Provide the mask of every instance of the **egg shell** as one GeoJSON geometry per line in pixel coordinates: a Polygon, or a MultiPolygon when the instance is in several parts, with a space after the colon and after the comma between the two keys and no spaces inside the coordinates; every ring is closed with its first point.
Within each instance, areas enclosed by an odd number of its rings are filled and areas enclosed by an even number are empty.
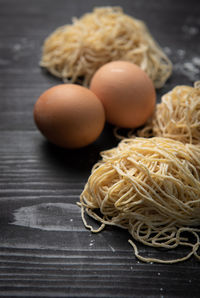
{"type": "Polygon", "coordinates": [[[102,102],[104,106],[106,115],[106,120],[111,123],[117,126],[127,128],[135,128],[144,124],[152,114],[155,108],[156,100],[156,94],[154,86],[151,80],[145,72],[138,66],[132,63],[124,61],[115,61],[108,63],[99,68],[92,78],[90,86],[90,90],[95,93],[102,102]]]}
{"type": "Polygon", "coordinates": [[[59,146],[67,148],[79,148],[90,144],[98,138],[104,128],[105,120],[105,114],[103,106],[101,102],[92,91],[84,87],[73,84],[62,84],[53,87],[45,91],[38,99],[34,107],[34,119],[38,128],[45,137],[51,142],[59,146]]]}

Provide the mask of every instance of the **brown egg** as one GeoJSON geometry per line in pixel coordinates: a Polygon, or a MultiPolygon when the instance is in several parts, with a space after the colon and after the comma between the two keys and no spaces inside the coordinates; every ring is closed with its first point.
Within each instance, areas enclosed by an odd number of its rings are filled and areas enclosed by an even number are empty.
{"type": "Polygon", "coordinates": [[[101,102],[92,91],[82,86],[71,84],[62,84],[51,88],[44,92],[38,99],[34,108],[34,119],[37,126],[43,135],[51,142],[59,146],[67,148],[79,148],[87,145],[93,142],[98,138],[102,131],[105,123],[105,114],[103,106],[101,102]]]}
{"type": "Polygon", "coordinates": [[[111,123],[117,126],[127,128],[134,128],[143,125],[152,114],[154,110],[156,101],[156,94],[154,86],[151,80],[142,69],[133,63],[122,61],[115,61],[106,64],[98,69],[91,81],[90,90],[93,91],[102,102],[104,106],[106,114],[106,120],[111,123]]]}

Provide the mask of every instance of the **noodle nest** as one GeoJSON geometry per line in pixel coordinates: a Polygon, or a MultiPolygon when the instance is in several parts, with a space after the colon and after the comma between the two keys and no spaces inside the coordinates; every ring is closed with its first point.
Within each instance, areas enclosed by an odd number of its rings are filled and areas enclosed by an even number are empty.
{"type": "MultiPolygon", "coordinates": [[[[160,104],[157,104],[154,115],[147,125],[142,130],[137,133],[138,136],[145,137],[153,136],[171,138],[185,143],[200,144],[200,81],[197,81],[194,85],[194,87],[186,86],[177,86],[170,91],[162,97],[160,104]]],[[[129,135],[131,138],[131,131],[129,135]]]]}
{"type": "Polygon", "coordinates": [[[40,65],[48,70],[52,74],[62,79],[66,82],[81,82],[83,85],[88,86],[93,75],[99,67],[111,61],[118,60],[122,60],[129,61],[138,65],[147,73],[152,80],[156,88],[162,87],[172,72],[172,63],[154,40],[145,24],[141,21],[124,14],[121,7],[102,7],[93,9],[93,12],[83,15],[80,19],[74,18],[72,25],[65,25],[58,28],[44,41],[42,57],[40,65]]]}
{"type": "Polygon", "coordinates": [[[82,215],[85,226],[95,232],[102,230],[107,225],[114,225],[128,230],[133,238],[130,242],[134,249],[136,255],[140,260],[148,262],[173,263],[183,261],[194,255],[200,260],[200,257],[197,252],[200,244],[199,237],[200,230],[197,228],[200,224],[200,146],[189,144],[184,144],[178,141],[166,138],[153,137],[148,139],[137,137],[139,138],[126,139],[122,140],[117,147],[101,153],[102,159],[93,168],[90,176],[81,195],[79,204],[82,208],[82,215]],[[175,259],[170,260],[144,257],[140,255],[134,240],[137,240],[146,245],[154,247],[159,247],[169,249],[175,248],[180,245],[188,247],[190,250],[185,256],[175,259]],[[101,223],[101,226],[96,230],[88,224],[84,215],[86,213],[101,223]],[[190,232],[196,240],[194,243],[184,236],[184,232],[190,232]]]}

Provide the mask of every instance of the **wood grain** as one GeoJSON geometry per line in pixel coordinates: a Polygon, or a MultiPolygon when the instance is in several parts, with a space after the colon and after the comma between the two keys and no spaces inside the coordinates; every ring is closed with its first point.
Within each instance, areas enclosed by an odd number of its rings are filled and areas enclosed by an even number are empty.
{"type": "MultiPolygon", "coordinates": [[[[84,228],[79,212],[70,207],[75,205],[90,173],[92,165],[100,158],[99,152],[116,145],[117,141],[113,135],[113,128],[107,124],[101,137],[92,145],[79,150],[62,150],[48,143],[36,129],[32,115],[33,105],[42,91],[60,82],[39,67],[42,42],[58,26],[71,22],[71,18],[92,10],[93,6],[108,5],[121,5],[127,13],[145,21],[156,39],[169,55],[174,65],[173,75],[162,89],[157,92],[159,101],[162,94],[179,84],[192,84],[200,74],[197,67],[200,49],[200,2],[195,0],[185,1],[160,1],[152,0],[147,3],[145,0],[103,1],[60,0],[56,1],[50,0],[0,0],[0,88],[1,92],[0,107],[0,251],[0,297],[7,297],[199,297],[200,286],[199,282],[200,274],[199,263],[193,258],[183,263],[171,265],[145,264],[137,260],[128,242],[129,236],[128,232],[115,228],[109,227],[99,234],[92,234],[84,228]],[[197,71],[187,70],[187,65],[196,67],[197,71]],[[67,230],[60,230],[65,225],[67,230]]],[[[182,249],[171,251],[160,251],[138,244],[142,254],[155,257],[162,256],[172,258],[184,253],[182,249]]]]}

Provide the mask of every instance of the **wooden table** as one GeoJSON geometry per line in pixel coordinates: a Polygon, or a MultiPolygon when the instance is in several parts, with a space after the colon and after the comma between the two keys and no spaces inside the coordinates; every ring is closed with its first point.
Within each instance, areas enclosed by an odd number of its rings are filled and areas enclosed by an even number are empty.
{"type": "MultiPolygon", "coordinates": [[[[99,159],[99,152],[116,145],[117,141],[113,135],[112,127],[107,125],[101,137],[92,145],[79,150],[62,150],[51,145],[43,138],[34,125],[32,114],[34,104],[42,91],[61,82],[44,71],[39,67],[43,40],[57,27],[71,22],[71,18],[92,10],[93,6],[108,5],[121,5],[125,12],[146,22],[152,34],[169,56],[174,65],[173,74],[164,87],[158,91],[158,102],[161,95],[180,84],[192,85],[200,76],[200,1],[166,0],[161,1],[129,0],[120,1],[58,0],[0,0],[0,148],[0,297],[199,297],[200,285],[200,264],[193,258],[183,263],[171,265],[140,263],[135,257],[132,249],[128,242],[129,235],[126,231],[111,227],[98,234],[91,234],[83,225],[80,214],[80,210],[76,203],[90,173],[92,165],[99,159]]],[[[157,256],[162,252],[139,245],[142,255],[157,256]]],[[[183,251],[165,252],[170,257],[178,256],[183,251]]]]}

